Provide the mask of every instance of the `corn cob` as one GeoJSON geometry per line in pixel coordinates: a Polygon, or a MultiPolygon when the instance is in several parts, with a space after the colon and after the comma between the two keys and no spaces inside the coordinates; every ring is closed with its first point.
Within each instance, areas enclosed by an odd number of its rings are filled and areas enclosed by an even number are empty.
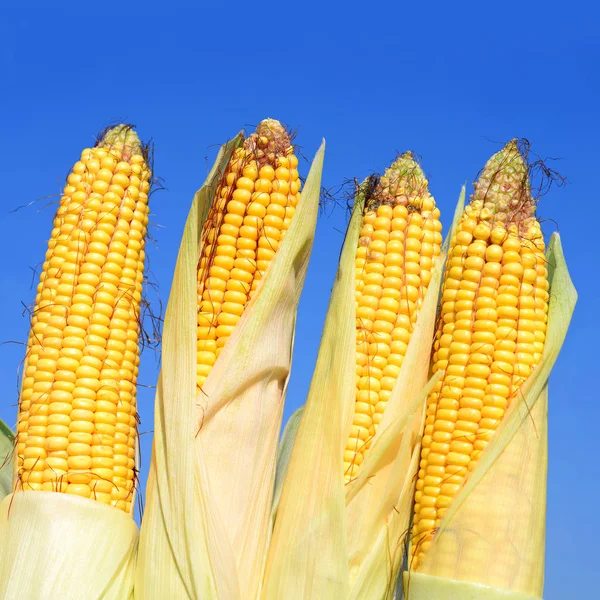
{"type": "Polygon", "coordinates": [[[65,492],[95,499],[130,512],[134,486],[135,450],[137,430],[136,387],[139,359],[139,324],[144,258],[144,242],[149,212],[148,201],[150,173],[145,151],[132,127],[122,125],[107,130],[95,147],[85,149],[69,175],[56,215],[37,291],[24,369],[17,428],[15,489],[65,492]]]}
{"type": "Polygon", "coordinates": [[[400,371],[413,328],[430,280],[434,262],[439,255],[442,241],[440,214],[428,189],[428,183],[420,167],[415,161],[411,153],[407,152],[399,157],[386,171],[377,185],[371,198],[367,200],[356,255],[356,400],[352,427],[344,455],[344,473],[346,482],[350,481],[356,474],[376,432],[400,371]]]}
{"type": "Polygon", "coordinates": [[[202,233],[202,247],[198,271],[197,390],[201,389],[211,369],[259,285],[273,259],[290,224],[299,198],[300,182],[297,168],[298,164],[290,138],[284,127],[277,120],[267,119],[261,122],[256,129],[233,154],[221,181],[202,233]]]}
{"type": "Polygon", "coordinates": [[[545,247],[540,225],[535,216],[535,204],[531,194],[527,165],[519,150],[517,140],[513,140],[489,160],[474,187],[474,193],[458,224],[450,245],[441,300],[441,314],[434,343],[433,372],[444,371],[444,375],[428,398],[427,413],[415,500],[411,569],[418,568],[448,507],[494,434],[508,407],[541,358],[544,347],[549,297],[548,275],[544,254],[545,247]]]}

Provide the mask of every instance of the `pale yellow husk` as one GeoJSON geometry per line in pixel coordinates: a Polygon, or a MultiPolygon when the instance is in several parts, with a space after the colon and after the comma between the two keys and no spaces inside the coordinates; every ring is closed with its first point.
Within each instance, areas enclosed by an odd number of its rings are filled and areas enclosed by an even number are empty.
{"type": "Polygon", "coordinates": [[[121,510],[93,500],[62,493],[34,491],[21,491],[7,496],[0,505],[0,598],[7,600],[79,600],[84,599],[125,600],[133,598],[133,589],[138,530],[132,518],[121,510]]]}
{"type": "Polygon", "coordinates": [[[302,406],[291,415],[286,424],[278,447],[278,451],[276,471],[273,500],[271,512],[273,526],[274,523],[283,485],[289,462],[303,411],[302,406]]]}
{"type": "MultiPolygon", "coordinates": [[[[405,547],[410,518],[427,394],[436,380],[427,381],[430,355],[443,262],[439,260],[409,344],[402,370],[370,449],[355,479],[344,487],[343,450],[351,425],[355,391],[355,256],[365,198],[359,190],[348,229],[331,298],[315,370],[282,487],[261,597],[265,600],[351,599],[364,600],[391,598],[405,547]]],[[[455,214],[461,214],[464,204],[464,188],[455,214]]]]}
{"type": "Polygon", "coordinates": [[[419,573],[410,573],[409,596],[410,600],[538,600],[537,596],[504,590],[478,584],[452,580],[419,573]]]}
{"type": "Polygon", "coordinates": [[[569,275],[558,234],[553,234],[547,254],[550,288],[550,299],[547,335],[543,359],[523,388],[522,393],[513,404],[465,485],[448,510],[417,574],[410,572],[403,577],[409,600],[434,597],[440,600],[468,597],[487,587],[491,589],[476,598],[539,598],[543,595],[545,540],[547,454],[548,379],[566,335],[577,297],[569,275]]]}
{"type": "Polygon", "coordinates": [[[284,394],[290,372],[296,311],[312,247],[318,210],[324,143],[315,157],[292,223],[268,272],[207,379],[200,394],[196,396],[196,369],[197,269],[201,231],[219,179],[234,148],[240,143],[240,136],[222,148],[209,177],[194,199],[183,234],[166,315],[163,336],[162,368],[156,394],[154,447],[146,493],[147,504],[142,523],[135,591],[136,598],[180,598],[220,600],[255,598],[260,586],[271,525],[271,512],[278,440],[281,424],[284,394]]]}

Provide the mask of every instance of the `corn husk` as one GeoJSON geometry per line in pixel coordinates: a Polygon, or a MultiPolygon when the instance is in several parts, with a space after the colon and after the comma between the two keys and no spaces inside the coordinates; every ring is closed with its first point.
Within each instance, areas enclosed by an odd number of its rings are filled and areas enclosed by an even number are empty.
{"type": "Polygon", "coordinates": [[[0,501],[12,491],[13,465],[14,435],[10,428],[0,419],[0,501]]]}
{"type": "Polygon", "coordinates": [[[137,598],[235,599],[256,597],[261,581],[267,544],[271,529],[271,512],[278,440],[282,417],[283,401],[290,371],[296,311],[310,255],[318,210],[324,143],[316,155],[289,230],[257,294],[253,298],[203,386],[203,393],[196,395],[197,268],[201,231],[220,177],[234,148],[241,143],[240,135],[222,148],[204,185],[194,197],[182,239],[165,320],[161,371],[156,394],[154,447],[146,492],[147,504],[142,523],[135,592],[137,598]]]}
{"type": "MultiPolygon", "coordinates": [[[[343,474],[343,452],[351,425],[355,399],[355,256],[365,199],[362,186],[358,192],[347,232],[331,297],[315,370],[282,487],[261,597],[265,600],[285,599],[379,599],[391,597],[404,551],[411,511],[415,475],[419,460],[420,434],[424,420],[426,395],[437,380],[427,381],[430,355],[443,263],[443,256],[434,270],[427,294],[410,341],[402,369],[373,442],[355,479],[345,486],[343,474]]],[[[460,214],[464,205],[464,188],[455,214],[460,214]]]]}
{"type": "Polygon", "coordinates": [[[417,572],[411,572],[408,581],[405,573],[405,583],[409,589],[410,594],[408,597],[412,600],[531,600],[538,600],[538,596],[513,592],[488,586],[427,575],[417,572]]]}
{"type": "Polygon", "coordinates": [[[278,447],[278,451],[274,489],[272,508],[272,522],[274,526],[275,519],[283,486],[295,440],[302,415],[303,407],[300,407],[290,416],[286,424],[278,447]]]}
{"type": "Polygon", "coordinates": [[[550,291],[547,337],[542,361],[523,387],[522,394],[515,400],[472,473],[448,510],[418,572],[405,573],[404,580],[407,597],[411,600],[430,598],[445,600],[457,598],[507,599],[522,600],[541,597],[543,592],[545,541],[547,446],[548,378],[564,341],[577,298],[577,294],[570,278],[558,234],[554,234],[547,250],[550,291]]]}
{"type": "Polygon", "coordinates": [[[20,491],[4,498],[0,506],[0,596],[5,599],[52,600],[78,600],[82,598],[96,598],[122,600],[132,597],[138,529],[132,518],[120,509],[93,500],[56,492],[20,491]]]}

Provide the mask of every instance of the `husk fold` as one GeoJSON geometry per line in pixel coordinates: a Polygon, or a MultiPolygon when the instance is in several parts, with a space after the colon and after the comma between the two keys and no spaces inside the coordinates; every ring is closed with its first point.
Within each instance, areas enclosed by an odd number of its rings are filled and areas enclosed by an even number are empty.
{"type": "MultiPolygon", "coordinates": [[[[436,379],[428,381],[429,359],[444,258],[440,256],[410,341],[404,363],[379,427],[356,478],[344,487],[343,452],[351,425],[355,399],[356,332],[355,319],[355,254],[364,209],[366,184],[359,187],[347,232],[331,297],[315,369],[281,491],[273,535],[270,545],[261,599],[265,600],[286,599],[346,599],[367,600],[391,597],[403,555],[411,512],[414,483],[420,453],[420,434],[423,424],[427,394],[436,379]]],[[[464,204],[464,187],[455,214],[461,214],[464,204]]]]}
{"type": "Polygon", "coordinates": [[[404,573],[405,590],[408,598],[414,600],[434,597],[440,600],[459,598],[502,598],[518,600],[541,597],[543,593],[545,538],[547,449],[548,379],[566,335],[578,295],[569,276],[559,235],[554,233],[547,252],[550,290],[547,336],[542,360],[523,387],[521,395],[514,401],[497,431],[464,486],[450,506],[417,573],[404,573]]]}
{"type": "Polygon", "coordinates": [[[317,152],[289,230],[268,272],[206,380],[201,393],[196,395],[196,376],[197,267],[202,229],[219,180],[234,148],[241,143],[241,134],[222,148],[205,183],[194,197],[183,235],[166,314],[163,336],[163,362],[156,393],[154,447],[146,495],[147,503],[142,525],[135,591],[136,598],[240,599],[257,597],[271,525],[271,508],[277,449],[285,390],[290,372],[296,311],[309,259],[316,223],[325,143],[317,152]]]}

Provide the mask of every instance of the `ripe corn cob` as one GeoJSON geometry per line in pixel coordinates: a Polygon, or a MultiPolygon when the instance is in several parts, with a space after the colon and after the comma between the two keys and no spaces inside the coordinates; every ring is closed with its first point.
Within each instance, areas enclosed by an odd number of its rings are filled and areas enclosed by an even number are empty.
{"type": "Polygon", "coordinates": [[[344,455],[344,473],[346,482],[350,481],[356,474],[376,432],[400,370],[417,316],[430,280],[435,259],[439,256],[442,240],[440,214],[428,189],[428,183],[420,167],[415,161],[411,153],[407,152],[399,157],[386,171],[375,189],[373,197],[367,200],[356,256],[356,372],[357,390],[353,424],[344,455]]]}
{"type": "Polygon", "coordinates": [[[434,343],[433,372],[444,371],[444,376],[429,396],[419,475],[416,489],[411,569],[419,566],[448,507],[477,462],[501,421],[508,407],[541,358],[544,346],[549,298],[544,240],[535,213],[535,204],[531,194],[527,165],[519,150],[517,140],[513,140],[489,160],[476,184],[471,203],[466,207],[451,241],[441,301],[441,314],[434,343]]]}
{"type": "Polygon", "coordinates": [[[284,127],[276,120],[266,118],[233,154],[222,179],[202,233],[202,248],[198,268],[197,387],[199,391],[272,261],[289,226],[299,199],[300,183],[297,167],[298,163],[290,138],[284,127]]]}
{"type": "Polygon", "coordinates": [[[144,258],[144,241],[148,219],[148,197],[151,173],[139,138],[130,126],[121,125],[107,130],[95,147],[85,149],[69,175],[56,215],[38,287],[32,320],[19,405],[15,489],[65,492],[95,499],[130,512],[134,485],[135,449],[137,430],[136,387],[139,359],[139,324],[144,258]]]}

